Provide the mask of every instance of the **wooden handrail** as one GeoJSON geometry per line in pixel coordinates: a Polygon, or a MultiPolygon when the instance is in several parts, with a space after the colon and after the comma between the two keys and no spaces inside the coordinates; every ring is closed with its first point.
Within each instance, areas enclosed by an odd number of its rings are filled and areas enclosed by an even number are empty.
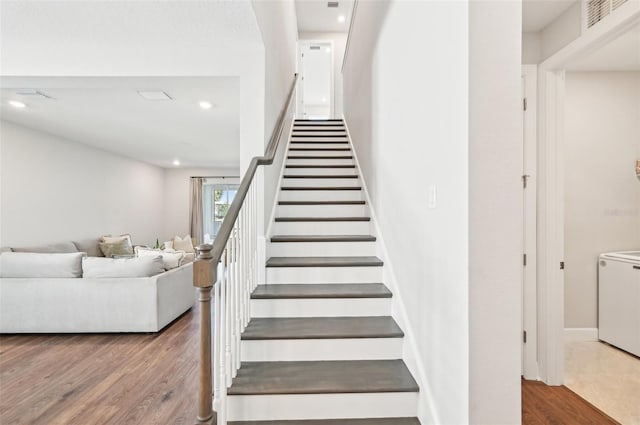
{"type": "Polygon", "coordinates": [[[344,74],[345,65],[348,55],[352,33],[356,16],[356,13],[358,4],[358,0],[354,0],[353,4],[352,11],[347,39],[345,47],[345,50],[341,67],[341,73],[344,74]]]}
{"type": "Polygon", "coordinates": [[[218,265],[224,253],[245,200],[250,189],[258,166],[272,164],[274,160],[284,128],[285,119],[295,93],[298,78],[298,74],[294,74],[294,78],[286,100],[279,115],[264,156],[252,158],[248,168],[245,173],[213,244],[204,244],[197,247],[198,255],[193,267],[194,275],[194,286],[198,288],[200,308],[200,352],[198,410],[197,421],[201,424],[210,424],[213,417],[212,399],[213,395],[212,347],[211,296],[214,285],[218,279],[218,265]]]}

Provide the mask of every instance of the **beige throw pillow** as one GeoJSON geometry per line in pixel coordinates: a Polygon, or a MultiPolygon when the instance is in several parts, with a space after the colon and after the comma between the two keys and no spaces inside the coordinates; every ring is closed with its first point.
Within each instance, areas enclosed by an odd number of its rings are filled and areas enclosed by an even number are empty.
{"type": "Polygon", "coordinates": [[[173,249],[177,251],[183,251],[187,253],[193,253],[195,252],[190,235],[185,235],[184,239],[177,236],[173,239],[173,249]]]}
{"type": "Polygon", "coordinates": [[[116,242],[101,242],[99,245],[100,249],[105,257],[111,258],[117,255],[133,255],[134,253],[133,248],[129,239],[122,239],[116,242]]]}
{"type": "Polygon", "coordinates": [[[164,269],[168,270],[176,268],[182,265],[182,261],[184,256],[184,252],[180,251],[164,251],[157,249],[146,248],[137,246],[135,249],[136,255],[139,257],[145,257],[152,256],[150,257],[160,256],[162,257],[164,269]]]}

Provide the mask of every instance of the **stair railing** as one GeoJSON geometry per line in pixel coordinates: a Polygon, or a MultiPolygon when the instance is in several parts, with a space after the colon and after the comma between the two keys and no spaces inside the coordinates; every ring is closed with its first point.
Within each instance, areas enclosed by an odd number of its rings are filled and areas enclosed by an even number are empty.
{"type": "Polygon", "coordinates": [[[258,166],[272,164],[274,160],[284,128],[285,120],[290,109],[296,89],[298,75],[295,74],[288,96],[278,118],[264,156],[252,158],[238,189],[212,245],[204,244],[197,247],[198,256],[194,264],[194,286],[198,288],[200,312],[199,389],[197,423],[211,425],[214,409],[217,414],[217,425],[227,425],[227,389],[236,375],[241,363],[241,335],[248,323],[250,316],[250,295],[257,285],[257,276],[259,268],[257,252],[257,216],[263,212],[258,210],[259,189],[255,177],[258,166]],[[212,291],[215,310],[214,326],[212,330],[212,291]]]}

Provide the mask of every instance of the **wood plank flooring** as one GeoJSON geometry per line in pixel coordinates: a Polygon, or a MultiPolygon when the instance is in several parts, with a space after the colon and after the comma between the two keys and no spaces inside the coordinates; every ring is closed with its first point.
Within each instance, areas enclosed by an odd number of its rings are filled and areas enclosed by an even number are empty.
{"type": "Polygon", "coordinates": [[[540,382],[522,380],[522,425],[614,425],[619,423],[564,386],[548,386],[540,382]]]}
{"type": "Polygon", "coordinates": [[[172,425],[193,424],[196,413],[198,336],[197,316],[190,311],[159,334],[11,335],[0,335],[0,425],[33,424],[62,425],[117,424],[172,425]]]}
{"type": "MultiPolygon", "coordinates": [[[[0,425],[28,424],[33,425],[123,425],[172,425],[193,424],[196,411],[198,332],[197,314],[191,310],[159,334],[45,335],[0,335],[0,425]]],[[[549,387],[537,382],[523,381],[522,389],[523,405],[523,425],[561,425],[583,424],[606,425],[616,423],[565,387],[549,387]]]]}

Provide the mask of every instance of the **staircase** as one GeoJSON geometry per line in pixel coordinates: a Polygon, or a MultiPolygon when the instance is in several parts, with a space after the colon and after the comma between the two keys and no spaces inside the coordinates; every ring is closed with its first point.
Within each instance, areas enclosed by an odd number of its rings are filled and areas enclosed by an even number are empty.
{"type": "Polygon", "coordinates": [[[376,238],[371,235],[370,220],[358,172],[342,120],[312,121],[296,120],[286,156],[276,215],[267,252],[266,285],[259,285],[249,296],[251,317],[241,336],[241,365],[227,392],[227,416],[231,424],[370,425],[418,425],[417,414],[418,386],[402,360],[403,332],[390,315],[392,294],[382,282],[383,263],[376,255],[376,238]]]}

